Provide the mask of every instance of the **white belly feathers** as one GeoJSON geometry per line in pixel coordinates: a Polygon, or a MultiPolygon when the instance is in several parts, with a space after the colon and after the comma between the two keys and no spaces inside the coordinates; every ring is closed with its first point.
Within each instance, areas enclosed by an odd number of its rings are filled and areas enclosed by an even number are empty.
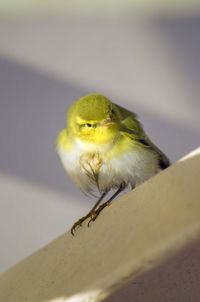
{"type": "Polygon", "coordinates": [[[59,148],[58,152],[64,167],[76,185],[83,191],[90,193],[99,190],[101,193],[112,188],[119,188],[121,184],[129,185],[133,188],[155,174],[158,170],[158,160],[156,154],[150,150],[141,147],[133,148],[131,151],[122,153],[109,160],[106,160],[106,152],[109,152],[109,146],[97,149],[96,146],[90,146],[77,142],[76,146],[74,146],[73,151],[68,151],[62,147],[59,148]]]}

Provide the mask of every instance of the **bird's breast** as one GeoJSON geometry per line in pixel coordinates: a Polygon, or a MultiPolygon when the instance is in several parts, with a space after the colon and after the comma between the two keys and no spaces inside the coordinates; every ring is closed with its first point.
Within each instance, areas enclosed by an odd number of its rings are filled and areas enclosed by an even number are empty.
{"type": "Polygon", "coordinates": [[[158,168],[158,160],[154,152],[141,147],[137,147],[129,148],[120,153],[114,151],[113,146],[102,148],[98,148],[95,146],[85,146],[78,143],[69,151],[62,149],[58,150],[62,162],[65,168],[72,179],[80,189],[87,192],[91,192],[97,190],[103,192],[112,188],[118,188],[123,183],[130,185],[133,187],[147,179],[157,172],[158,168]]]}

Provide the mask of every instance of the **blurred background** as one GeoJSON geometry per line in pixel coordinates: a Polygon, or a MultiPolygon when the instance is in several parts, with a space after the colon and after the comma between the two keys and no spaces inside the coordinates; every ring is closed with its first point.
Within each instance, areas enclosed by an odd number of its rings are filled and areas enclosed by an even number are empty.
{"type": "Polygon", "coordinates": [[[169,1],[107,0],[96,1],[92,0],[42,0],[0,0],[0,193],[0,242],[1,248],[0,271],[3,271],[66,231],[80,217],[87,213],[95,201],[88,198],[77,189],[66,174],[55,151],[55,144],[57,133],[66,126],[66,113],[70,104],[80,97],[90,93],[102,93],[115,102],[137,113],[148,135],[168,156],[174,162],[198,146],[200,139],[200,125],[199,121],[200,105],[200,2],[196,0],[169,1]]]}

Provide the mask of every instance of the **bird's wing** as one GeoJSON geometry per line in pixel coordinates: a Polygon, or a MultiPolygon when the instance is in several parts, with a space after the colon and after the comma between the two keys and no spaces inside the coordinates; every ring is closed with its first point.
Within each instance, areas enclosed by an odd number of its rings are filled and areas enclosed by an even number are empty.
{"type": "Polygon", "coordinates": [[[163,169],[167,168],[170,164],[168,159],[164,153],[155,145],[145,133],[141,124],[137,119],[137,115],[134,113],[118,105],[114,104],[118,109],[120,113],[121,117],[121,127],[120,131],[125,135],[144,147],[149,148],[154,151],[158,155],[160,168],[163,169]]]}

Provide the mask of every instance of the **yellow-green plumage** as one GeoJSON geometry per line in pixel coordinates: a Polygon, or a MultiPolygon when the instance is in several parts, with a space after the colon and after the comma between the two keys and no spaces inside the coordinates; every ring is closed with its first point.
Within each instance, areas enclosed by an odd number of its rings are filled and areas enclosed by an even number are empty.
{"type": "Polygon", "coordinates": [[[137,116],[136,114],[129,111],[118,105],[115,105],[119,108],[121,115],[122,122],[121,131],[125,133],[138,143],[139,143],[144,147],[150,147],[157,155],[159,159],[159,165],[161,169],[165,168],[169,166],[169,161],[165,154],[154,144],[152,142],[149,138],[144,131],[142,126],[140,122],[137,120],[137,116]]]}
{"type": "MultiPolygon", "coordinates": [[[[166,168],[169,164],[168,159],[160,149],[154,145],[145,133],[140,123],[137,119],[137,115],[120,106],[113,103],[105,97],[97,94],[93,94],[82,98],[72,104],[68,112],[67,119],[67,129],[62,130],[57,139],[57,151],[66,170],[72,179],[81,190],[91,193],[96,190],[105,195],[111,189],[115,188],[121,190],[128,186],[134,187],[153,175],[160,169],[166,168]]],[[[89,214],[85,218],[95,216],[93,212],[89,214]]],[[[74,228],[80,223],[76,223],[74,228]]]]}

